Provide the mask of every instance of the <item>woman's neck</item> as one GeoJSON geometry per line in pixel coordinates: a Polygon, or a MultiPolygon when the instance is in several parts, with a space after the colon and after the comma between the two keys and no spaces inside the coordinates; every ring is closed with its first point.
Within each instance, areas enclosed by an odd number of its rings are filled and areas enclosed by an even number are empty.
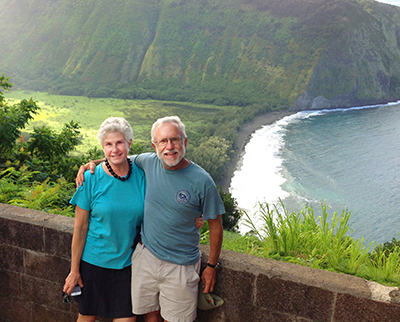
{"type": "MultiPolygon", "coordinates": [[[[125,161],[119,164],[114,164],[109,160],[107,160],[111,168],[115,174],[122,177],[128,174],[129,168],[128,160],[126,158],[125,161]]],[[[106,165],[106,161],[105,163],[104,161],[103,168],[110,176],[113,176],[113,174],[111,173],[106,165]]]]}

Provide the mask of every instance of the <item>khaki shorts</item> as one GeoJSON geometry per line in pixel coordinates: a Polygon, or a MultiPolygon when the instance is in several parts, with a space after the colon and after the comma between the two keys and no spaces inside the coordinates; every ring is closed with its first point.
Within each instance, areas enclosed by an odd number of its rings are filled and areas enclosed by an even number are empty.
{"type": "Polygon", "coordinates": [[[196,264],[187,266],[174,264],[160,260],[153,255],[147,248],[140,244],[138,244],[132,258],[132,302],[133,312],[138,315],[144,314],[160,310],[161,316],[166,320],[170,322],[193,322],[197,316],[198,284],[200,280],[199,274],[201,263],[201,259],[196,264]]]}

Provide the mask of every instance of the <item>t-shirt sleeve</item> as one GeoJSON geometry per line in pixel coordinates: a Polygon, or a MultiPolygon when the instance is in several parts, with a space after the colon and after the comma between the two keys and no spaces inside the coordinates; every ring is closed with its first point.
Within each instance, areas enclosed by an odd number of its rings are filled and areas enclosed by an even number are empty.
{"type": "Polygon", "coordinates": [[[142,169],[141,165],[140,167],[137,160],[138,155],[132,155],[128,157],[130,158],[130,160],[137,166],[142,169]]]}
{"type": "Polygon", "coordinates": [[[130,156],[131,161],[142,170],[146,171],[146,164],[147,166],[146,160],[152,156],[154,154],[152,153],[140,153],[142,154],[130,156]]]}
{"type": "Polygon", "coordinates": [[[85,180],[83,184],[84,185],[79,186],[75,193],[70,201],[71,204],[76,206],[77,205],[81,208],[85,210],[90,211],[91,209],[91,193],[92,189],[91,188],[93,183],[95,174],[91,174],[89,170],[84,173],[85,180]]]}
{"type": "Polygon", "coordinates": [[[225,210],[223,202],[216,187],[214,183],[212,182],[208,187],[206,190],[205,196],[202,205],[203,216],[203,220],[205,221],[209,219],[216,219],[218,215],[221,215],[225,213],[225,210]]]}

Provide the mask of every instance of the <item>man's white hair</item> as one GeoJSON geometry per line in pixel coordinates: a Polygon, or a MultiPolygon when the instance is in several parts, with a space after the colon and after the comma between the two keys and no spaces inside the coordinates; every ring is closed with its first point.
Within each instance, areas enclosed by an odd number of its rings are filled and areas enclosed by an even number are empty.
{"type": "Polygon", "coordinates": [[[186,132],[185,130],[185,126],[178,116],[169,116],[161,118],[160,118],[155,122],[153,124],[151,130],[151,139],[153,143],[154,141],[154,133],[156,128],[161,125],[167,123],[173,123],[177,124],[179,129],[183,136],[183,138],[187,138],[186,132]]]}

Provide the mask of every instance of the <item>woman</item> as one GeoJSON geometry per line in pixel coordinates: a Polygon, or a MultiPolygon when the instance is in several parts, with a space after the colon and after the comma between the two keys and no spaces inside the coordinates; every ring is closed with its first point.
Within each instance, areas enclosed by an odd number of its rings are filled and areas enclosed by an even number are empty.
{"type": "Polygon", "coordinates": [[[78,188],[71,201],[76,207],[75,223],[71,249],[71,270],[66,279],[63,291],[69,295],[77,284],[82,288],[82,293],[79,299],[79,311],[78,322],[87,321],[95,321],[97,317],[111,318],[115,321],[126,322],[135,322],[136,318],[132,312],[131,299],[131,257],[133,250],[134,241],[143,218],[145,186],[146,185],[144,173],[127,158],[132,141],[133,134],[130,124],[122,117],[112,117],[107,119],[101,124],[97,137],[103,149],[106,159],[95,170],[95,175],[85,173],[85,184],[78,188]]]}

